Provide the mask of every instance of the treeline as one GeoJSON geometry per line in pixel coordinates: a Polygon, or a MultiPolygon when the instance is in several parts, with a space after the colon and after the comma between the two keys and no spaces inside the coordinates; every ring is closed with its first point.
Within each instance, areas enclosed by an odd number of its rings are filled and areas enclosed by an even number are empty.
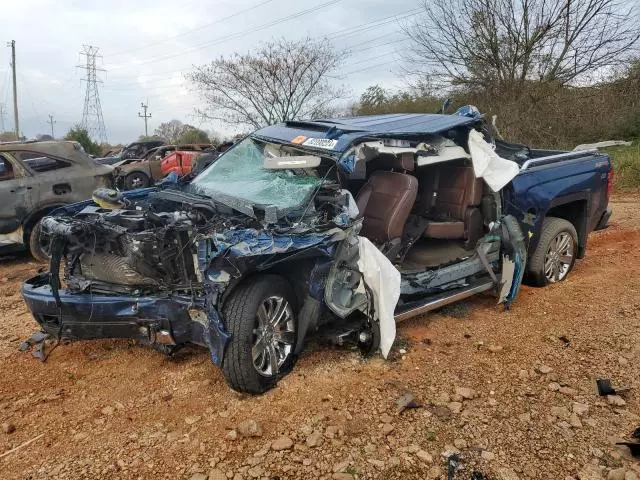
{"type": "MultiPolygon", "coordinates": [[[[581,143],[586,143],[609,139],[640,139],[640,61],[632,64],[622,72],[605,81],[584,87],[564,85],[552,82],[534,82],[512,89],[503,86],[499,89],[467,88],[454,89],[447,97],[453,100],[450,112],[465,104],[473,104],[489,118],[496,114],[496,124],[504,139],[541,147],[554,147],[569,148],[581,143]]],[[[353,109],[355,114],[367,114],[413,112],[437,112],[447,98],[432,93],[425,87],[416,87],[397,92],[388,91],[376,86],[368,88],[353,109]]]]}

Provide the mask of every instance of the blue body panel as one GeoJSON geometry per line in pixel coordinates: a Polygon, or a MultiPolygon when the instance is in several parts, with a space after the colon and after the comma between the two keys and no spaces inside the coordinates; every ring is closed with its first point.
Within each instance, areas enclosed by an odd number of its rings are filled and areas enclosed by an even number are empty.
{"type": "Polygon", "coordinates": [[[584,251],[588,233],[594,230],[607,210],[607,181],[611,165],[608,155],[601,153],[586,153],[576,159],[532,167],[523,171],[502,191],[504,213],[514,215],[519,221],[526,240],[528,237],[528,251],[533,252],[538,244],[544,219],[552,208],[580,201],[584,206],[584,224],[582,230],[577,227],[580,249],[584,251]]]}

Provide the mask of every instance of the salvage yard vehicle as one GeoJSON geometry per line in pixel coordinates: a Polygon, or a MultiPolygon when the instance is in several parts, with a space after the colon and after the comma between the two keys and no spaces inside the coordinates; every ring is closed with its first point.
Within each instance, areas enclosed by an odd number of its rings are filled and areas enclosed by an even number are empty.
{"type": "Polygon", "coordinates": [[[264,393],[292,368],[310,332],[330,333],[337,343],[353,341],[365,354],[380,350],[386,358],[394,341],[396,322],[483,292],[494,292],[500,304],[512,305],[525,272],[532,283],[543,285],[564,280],[578,258],[584,257],[589,231],[606,226],[611,211],[607,208],[612,175],[609,157],[596,151],[566,152],[537,150],[496,140],[476,108],[465,108],[454,114],[402,114],[291,122],[263,128],[237,143],[198,176],[127,193],[101,192],[113,198],[106,209],[90,201],[62,208],[42,222],[51,255],[50,272],[41,273],[22,284],[25,302],[44,331],[67,339],[133,338],[167,352],[189,343],[205,346],[233,389],[251,393],[264,393]]]}
{"type": "Polygon", "coordinates": [[[48,261],[48,257],[43,251],[39,239],[41,219],[58,207],[90,198],[93,191],[100,187],[110,187],[112,183],[112,168],[96,164],[83,150],[79,143],[68,141],[46,141],[44,142],[16,142],[0,144],[0,247],[21,247],[26,246],[37,260],[48,261]]]}
{"type": "Polygon", "coordinates": [[[142,158],[146,156],[149,151],[165,144],[166,142],[162,140],[147,140],[149,141],[134,142],[127,145],[119,152],[113,155],[108,154],[105,157],[95,158],[95,162],[105,165],[113,165],[124,160],[135,158],[142,158]]]}
{"type": "Polygon", "coordinates": [[[186,144],[182,145],[164,145],[153,149],[148,152],[144,158],[122,160],[114,165],[114,173],[116,184],[120,188],[124,190],[130,190],[138,188],[145,188],[153,184],[163,178],[166,174],[162,169],[162,163],[165,158],[175,152],[187,152],[192,155],[192,152],[201,152],[207,149],[212,148],[212,144],[186,144]]]}

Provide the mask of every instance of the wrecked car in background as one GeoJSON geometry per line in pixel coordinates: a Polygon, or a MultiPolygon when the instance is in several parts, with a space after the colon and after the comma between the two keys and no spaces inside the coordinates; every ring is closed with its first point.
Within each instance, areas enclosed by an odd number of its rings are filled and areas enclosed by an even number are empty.
{"type": "Polygon", "coordinates": [[[112,155],[109,151],[106,156],[93,159],[97,162],[104,165],[114,165],[124,160],[136,158],[144,158],[149,152],[149,151],[165,144],[165,140],[150,140],[146,141],[134,142],[126,146],[120,151],[112,155]]]}
{"type": "Polygon", "coordinates": [[[213,148],[213,144],[187,144],[183,145],[165,145],[157,147],[149,151],[144,158],[135,158],[123,160],[114,165],[114,175],[117,186],[123,190],[130,190],[138,188],[145,188],[156,183],[166,175],[162,168],[163,160],[169,155],[182,152],[199,153],[207,150],[213,148]]]}
{"type": "Polygon", "coordinates": [[[163,181],[159,187],[128,192],[97,192],[94,201],[64,207],[42,222],[52,258],[49,270],[24,282],[23,299],[44,331],[54,336],[72,339],[134,338],[169,352],[189,342],[208,347],[213,364],[221,366],[228,384],[236,390],[258,394],[272,388],[293,366],[311,331],[334,331],[336,342],[353,341],[365,353],[379,350],[387,357],[395,337],[395,323],[478,293],[492,291],[507,308],[514,300],[525,272],[532,282],[541,285],[563,280],[585,250],[588,232],[606,225],[611,171],[608,157],[595,151],[579,152],[542,151],[493,139],[478,110],[469,107],[454,114],[403,114],[292,122],[263,128],[238,143],[194,179],[163,181]]]}
{"type": "Polygon", "coordinates": [[[37,260],[48,261],[39,241],[41,219],[55,209],[63,205],[89,199],[96,188],[112,186],[112,168],[96,164],[83,150],[79,143],[68,141],[48,141],[44,142],[28,142],[0,144],[0,247],[26,246],[37,260]]]}

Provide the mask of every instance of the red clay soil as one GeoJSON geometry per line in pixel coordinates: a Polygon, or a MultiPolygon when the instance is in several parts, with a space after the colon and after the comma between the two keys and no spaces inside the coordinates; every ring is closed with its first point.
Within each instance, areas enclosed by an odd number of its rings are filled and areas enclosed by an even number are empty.
{"type": "Polygon", "coordinates": [[[357,352],[311,344],[292,373],[271,392],[255,398],[232,393],[203,349],[187,348],[172,359],[129,341],[76,342],[58,346],[45,364],[18,349],[20,342],[38,329],[19,295],[20,282],[35,272],[39,265],[24,256],[0,263],[0,306],[3,314],[0,341],[0,479],[81,478],[249,479],[348,478],[446,478],[445,451],[459,451],[462,463],[455,478],[469,479],[474,469],[492,479],[638,478],[640,464],[614,442],[627,438],[640,420],[640,195],[617,195],[611,227],[590,236],[587,257],[579,261],[566,281],[543,289],[524,287],[510,312],[496,306],[493,297],[483,297],[401,324],[391,360],[362,359],[357,352]],[[611,378],[614,386],[632,387],[625,397],[610,399],[596,395],[595,378],[611,378]],[[396,397],[408,390],[422,406],[397,414],[396,397]],[[255,420],[261,428],[260,436],[242,438],[235,429],[245,420],[255,420]],[[15,451],[5,453],[36,437],[35,441],[15,451]]]}

